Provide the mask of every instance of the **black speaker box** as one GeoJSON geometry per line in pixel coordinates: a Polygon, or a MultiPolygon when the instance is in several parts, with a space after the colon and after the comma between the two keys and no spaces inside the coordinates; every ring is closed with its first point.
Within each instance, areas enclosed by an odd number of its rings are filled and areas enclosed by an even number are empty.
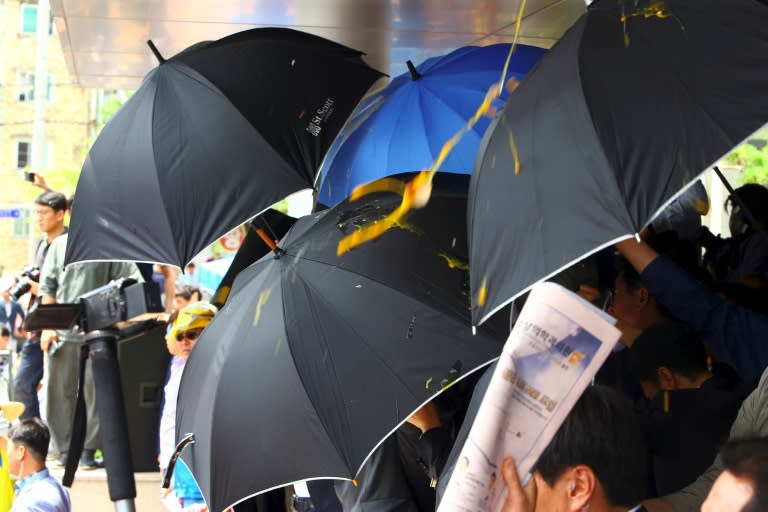
{"type": "Polygon", "coordinates": [[[135,472],[154,472],[159,470],[157,457],[159,450],[158,433],[165,378],[170,358],[165,341],[165,327],[161,326],[125,339],[121,339],[118,345],[118,354],[131,450],[135,472]]]}

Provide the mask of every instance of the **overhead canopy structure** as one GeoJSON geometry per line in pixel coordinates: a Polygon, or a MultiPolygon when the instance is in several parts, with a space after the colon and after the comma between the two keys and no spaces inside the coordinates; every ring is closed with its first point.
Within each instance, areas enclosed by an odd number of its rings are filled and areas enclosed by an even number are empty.
{"type": "MultiPolygon", "coordinates": [[[[145,75],[157,64],[145,41],[152,39],[165,57],[169,57],[198,41],[217,39],[245,29],[262,26],[284,26],[316,34],[366,52],[371,65],[394,76],[406,71],[405,60],[410,59],[416,62],[464,45],[484,45],[512,41],[520,1],[466,0],[443,2],[419,0],[196,0],[192,2],[184,0],[50,0],[52,13],[73,82],[85,87],[136,89],[145,75]]],[[[585,0],[527,0],[521,30],[521,43],[549,48],[586,9],[585,0]]]]}

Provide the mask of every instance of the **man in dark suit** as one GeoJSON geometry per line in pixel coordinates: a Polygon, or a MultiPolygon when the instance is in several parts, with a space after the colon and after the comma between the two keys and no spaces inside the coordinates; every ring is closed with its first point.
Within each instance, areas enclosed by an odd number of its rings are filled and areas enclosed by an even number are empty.
{"type": "Polygon", "coordinates": [[[14,284],[12,280],[3,280],[0,284],[0,324],[8,329],[12,338],[18,340],[22,338],[23,334],[21,327],[24,317],[24,312],[20,304],[13,299],[10,294],[10,290],[14,284]]]}
{"type": "Polygon", "coordinates": [[[691,483],[709,467],[726,437],[742,403],[754,387],[754,383],[743,383],[734,372],[720,371],[720,363],[709,370],[705,348],[701,339],[687,326],[676,322],[647,328],[637,339],[629,351],[631,370],[643,389],[647,402],[638,405],[637,411],[651,451],[656,495],[662,496],[682,488],[691,483]]]}

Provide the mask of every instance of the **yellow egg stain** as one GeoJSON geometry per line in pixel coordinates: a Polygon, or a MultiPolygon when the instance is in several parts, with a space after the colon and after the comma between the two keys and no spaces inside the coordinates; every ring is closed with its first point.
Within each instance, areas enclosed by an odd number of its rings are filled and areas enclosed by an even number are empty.
{"type": "Polygon", "coordinates": [[[467,271],[469,270],[469,266],[468,262],[466,262],[456,257],[450,255],[444,252],[440,252],[438,255],[446,260],[448,267],[452,269],[457,269],[467,271]]]}
{"type": "Polygon", "coordinates": [[[666,19],[671,18],[676,20],[682,31],[686,29],[678,17],[673,14],[667,7],[665,0],[652,0],[644,7],[638,7],[627,13],[623,6],[619,19],[622,24],[623,30],[623,36],[625,48],[629,46],[631,39],[627,29],[627,22],[629,18],[638,17],[645,19],[655,18],[660,19],[666,19]]]}
{"type": "Polygon", "coordinates": [[[431,377],[427,379],[425,385],[425,389],[427,389],[428,390],[430,386],[433,379],[432,377],[431,377]]]}
{"type": "MultiPolygon", "coordinates": [[[[501,74],[501,80],[490,87],[478,109],[465,125],[443,145],[438,156],[429,168],[422,170],[409,182],[401,187],[389,181],[380,185],[381,180],[356,187],[349,198],[350,202],[374,192],[394,192],[403,197],[398,208],[382,219],[370,223],[340,240],[337,247],[337,256],[341,256],[348,251],[380,236],[392,227],[399,226],[398,222],[412,209],[424,208],[430,198],[434,176],[452,150],[466,133],[484,116],[492,115],[494,111],[492,102],[500,96],[504,86],[513,90],[517,85],[516,81],[509,80],[505,82],[504,78],[519,38],[521,24],[527,0],[522,0],[517,15],[514,37],[501,74]]],[[[515,173],[519,174],[520,168],[516,145],[512,151],[515,162],[515,173]]]]}
{"type": "Polygon", "coordinates": [[[698,214],[702,216],[707,215],[709,211],[710,207],[709,201],[699,198],[695,198],[693,201],[694,206],[698,214]]]}
{"type": "MultiPolygon", "coordinates": [[[[520,173],[521,166],[518,149],[515,140],[514,136],[511,129],[508,125],[505,117],[501,117],[501,123],[508,137],[508,142],[511,155],[513,159],[513,169],[516,176],[520,173]]],[[[492,168],[496,167],[495,166],[495,154],[492,160],[492,168]]]]}
{"type": "Polygon", "coordinates": [[[455,379],[447,382],[442,382],[441,385],[440,391],[443,392],[452,386],[456,383],[456,380],[455,379]]]}
{"type": "Polygon", "coordinates": [[[259,322],[261,314],[262,308],[267,302],[268,299],[271,292],[271,288],[262,291],[257,301],[253,323],[253,326],[257,326],[259,322]]]}
{"type": "Polygon", "coordinates": [[[484,307],[487,297],[487,277],[484,276],[480,287],[477,294],[477,303],[478,307],[484,307]]]}
{"type": "Polygon", "coordinates": [[[521,166],[519,159],[519,155],[516,143],[512,132],[509,130],[507,131],[509,144],[510,146],[510,150],[513,157],[514,167],[514,172],[516,176],[519,175],[521,166]]]}

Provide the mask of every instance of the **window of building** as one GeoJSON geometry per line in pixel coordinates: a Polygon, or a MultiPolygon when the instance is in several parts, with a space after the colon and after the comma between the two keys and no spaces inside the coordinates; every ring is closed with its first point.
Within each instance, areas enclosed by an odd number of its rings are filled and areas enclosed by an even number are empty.
{"type": "Polygon", "coordinates": [[[34,87],[35,77],[34,73],[23,71],[17,72],[18,94],[18,101],[23,102],[29,102],[34,101],[34,87]]]}
{"type": "Polygon", "coordinates": [[[20,208],[20,216],[13,218],[12,236],[18,238],[28,238],[30,235],[30,215],[31,213],[29,208],[20,208]]]}
{"type": "MultiPolygon", "coordinates": [[[[37,14],[37,4],[21,4],[21,23],[20,32],[23,34],[36,34],[37,14]]],[[[53,18],[51,17],[49,24],[49,35],[53,35],[53,18]]]]}
{"type": "MultiPolygon", "coordinates": [[[[16,169],[23,169],[31,165],[32,153],[32,142],[25,140],[17,140],[15,146],[15,158],[14,158],[16,169]]],[[[53,144],[50,140],[46,139],[43,149],[43,155],[41,155],[41,162],[39,166],[40,170],[50,170],[53,166],[54,152],[54,148],[53,144]]]]}
{"type": "Polygon", "coordinates": [[[31,162],[31,142],[27,141],[16,141],[16,150],[15,165],[17,169],[22,169],[29,166],[31,162]]]}
{"type": "MultiPolygon", "coordinates": [[[[35,74],[31,72],[27,72],[23,71],[18,73],[18,101],[23,102],[30,102],[34,101],[35,81],[35,74]]],[[[55,82],[53,76],[47,76],[46,93],[46,101],[52,101],[55,88],[55,82]]]]}
{"type": "Polygon", "coordinates": [[[34,34],[36,30],[37,6],[30,4],[21,4],[21,33],[34,34]]]}

